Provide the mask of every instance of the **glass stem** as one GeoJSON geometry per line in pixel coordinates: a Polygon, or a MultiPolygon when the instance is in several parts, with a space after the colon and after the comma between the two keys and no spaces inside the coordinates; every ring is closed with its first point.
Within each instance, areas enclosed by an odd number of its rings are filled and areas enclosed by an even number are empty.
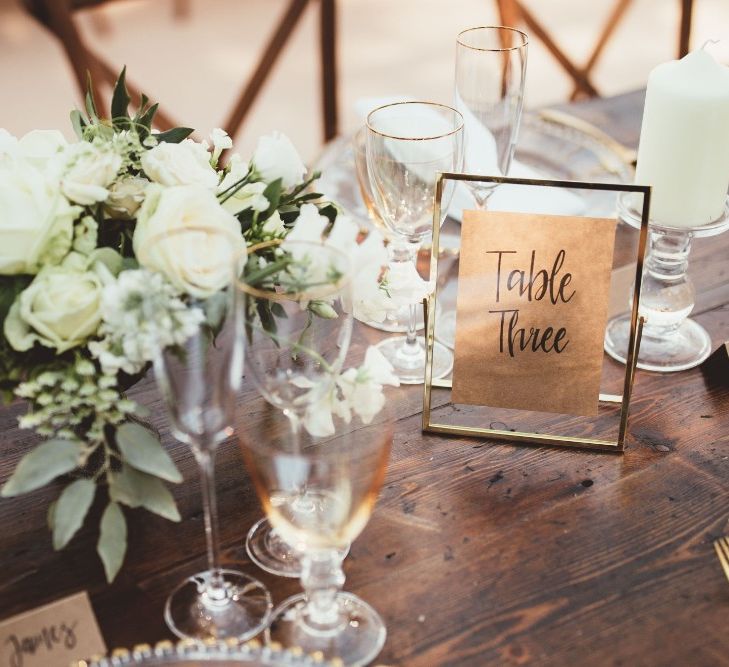
{"type": "Polygon", "coordinates": [[[324,550],[313,550],[303,558],[301,581],[306,596],[306,607],[304,613],[305,622],[311,629],[321,632],[336,630],[339,620],[339,610],[336,598],[346,580],[342,568],[342,557],[340,553],[331,549],[324,550]]]}
{"type": "Polygon", "coordinates": [[[200,470],[208,560],[209,578],[206,586],[205,595],[210,602],[221,603],[226,601],[227,595],[220,565],[219,536],[216,492],[215,485],[215,448],[199,448],[195,454],[200,470]]]}
{"type": "MultiPolygon", "coordinates": [[[[408,325],[405,344],[400,352],[406,357],[417,357],[422,353],[417,341],[417,323],[418,311],[420,307],[420,303],[414,303],[409,305],[409,310],[408,325]]],[[[406,242],[399,242],[391,243],[390,247],[391,257],[391,262],[395,263],[406,262],[415,264],[417,269],[417,258],[420,245],[420,240],[409,240],[406,242]]]]}

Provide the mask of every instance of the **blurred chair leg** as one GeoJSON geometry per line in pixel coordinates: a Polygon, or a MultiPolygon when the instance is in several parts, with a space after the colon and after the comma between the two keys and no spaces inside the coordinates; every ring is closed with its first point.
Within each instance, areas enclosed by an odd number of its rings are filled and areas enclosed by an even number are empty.
{"type": "Polygon", "coordinates": [[[48,21],[48,26],[60,41],[72,66],[82,100],[85,95],[87,87],[87,77],[90,76],[95,85],[94,90],[95,101],[100,109],[105,108],[105,97],[98,87],[104,79],[104,73],[85,45],[72,18],[70,0],[40,0],[48,21]]]}
{"type": "Polygon", "coordinates": [[[173,0],[173,17],[176,19],[185,19],[189,18],[191,11],[191,7],[190,0],[173,0]]]}
{"type": "Polygon", "coordinates": [[[231,137],[235,136],[282,51],[308,3],[308,0],[291,0],[278,26],[271,37],[262,55],[252,76],[236,102],[232,111],[223,126],[231,137]]]}
{"type": "Polygon", "coordinates": [[[514,26],[522,19],[533,35],[541,41],[562,67],[573,80],[577,90],[589,97],[598,97],[599,93],[586,74],[567,57],[544,27],[519,0],[496,0],[500,21],[506,26],[514,26]]]}
{"type": "MultiPolygon", "coordinates": [[[[610,15],[586,64],[581,69],[582,73],[587,77],[591,72],[598,60],[607,43],[633,0],[617,0],[617,1],[610,15]]],[[[579,95],[579,89],[576,85],[570,98],[573,100],[579,95]]]]}
{"type": "Polygon", "coordinates": [[[323,123],[324,141],[329,141],[338,134],[337,69],[336,28],[336,0],[321,0],[320,17],[322,88],[323,123]]]}
{"type": "Polygon", "coordinates": [[[681,18],[679,40],[678,58],[684,57],[689,51],[693,9],[693,0],[681,0],[681,18]]]}

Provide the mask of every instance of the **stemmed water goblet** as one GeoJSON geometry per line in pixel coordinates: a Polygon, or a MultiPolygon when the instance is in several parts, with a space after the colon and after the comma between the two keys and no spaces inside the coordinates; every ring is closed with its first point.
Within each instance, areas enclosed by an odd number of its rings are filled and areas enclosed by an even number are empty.
{"type": "MultiPolygon", "coordinates": [[[[463,162],[463,119],[458,111],[448,106],[427,102],[401,102],[382,106],[372,111],[367,117],[367,167],[376,209],[390,232],[402,241],[393,257],[393,261],[415,264],[420,243],[432,233],[435,185],[438,172],[459,172],[463,162]]],[[[424,382],[425,356],[425,341],[416,335],[418,303],[410,303],[407,335],[388,338],[378,344],[379,349],[392,365],[400,383],[417,384],[424,382]]],[[[452,352],[445,346],[436,342],[434,346],[433,378],[443,377],[451,371],[453,362],[452,352]]],[[[453,194],[453,181],[447,182],[443,192],[441,225],[453,194]]]]}
{"type": "MultiPolygon", "coordinates": [[[[245,373],[266,400],[284,413],[290,427],[289,440],[293,452],[298,450],[304,421],[317,419],[318,404],[331,389],[346,355],[352,331],[352,314],[348,308],[350,284],[350,262],[346,255],[334,248],[315,242],[284,240],[263,243],[249,248],[237,285],[238,298],[244,315],[245,373]]],[[[299,577],[301,573],[300,551],[284,539],[265,517],[253,525],[246,538],[246,548],[251,559],[263,569],[278,576],[299,577]]],[[[302,487],[298,496],[291,500],[295,512],[312,513],[318,510],[315,502],[302,487]]],[[[349,547],[344,543],[340,556],[345,556],[349,547]]]]}
{"type": "Polygon", "coordinates": [[[189,577],[172,592],[165,605],[165,619],[171,631],[179,637],[192,639],[225,638],[247,639],[259,633],[267,624],[273,606],[268,591],[258,580],[235,570],[221,568],[214,467],[217,448],[224,439],[232,435],[234,397],[241,384],[243,354],[241,338],[237,333],[242,314],[237,310],[234,285],[241,238],[212,227],[192,226],[172,230],[153,237],[137,252],[143,266],[161,271],[170,266],[180,267],[187,288],[185,313],[194,313],[197,317],[188,317],[176,333],[178,339],[171,345],[155,340],[154,372],[168,412],[173,436],[189,446],[200,469],[208,563],[208,570],[189,577]]]}
{"type": "Polygon", "coordinates": [[[260,417],[255,428],[246,428],[239,433],[243,456],[260,500],[270,521],[287,541],[298,545],[302,558],[301,582],[305,592],[288,598],[274,610],[271,624],[266,634],[268,640],[287,646],[296,646],[308,653],[317,653],[325,659],[339,659],[342,664],[353,667],[368,664],[380,651],[386,638],[386,628],[378,613],[367,603],[353,594],[341,592],[345,579],[343,571],[341,550],[359,535],[369,518],[383,480],[392,438],[392,422],[383,411],[370,424],[364,424],[356,417],[347,423],[335,417],[335,433],[321,439],[304,432],[297,448],[293,444],[277,412],[270,409],[260,417]],[[316,502],[318,512],[293,511],[293,501],[304,487],[316,502]]]}
{"type": "MultiPolygon", "coordinates": [[[[367,168],[367,126],[363,125],[352,137],[352,147],[356,176],[361,197],[367,211],[369,222],[384,235],[387,240],[387,246],[389,258],[389,270],[394,273],[401,265],[395,260],[402,252],[403,241],[391,232],[383,222],[374,203],[372,191],[367,168]]],[[[406,333],[409,317],[409,308],[408,304],[403,305],[388,312],[383,322],[366,320],[365,324],[374,328],[391,333],[406,333]]],[[[419,319],[417,329],[423,328],[423,323],[419,319]]]]}

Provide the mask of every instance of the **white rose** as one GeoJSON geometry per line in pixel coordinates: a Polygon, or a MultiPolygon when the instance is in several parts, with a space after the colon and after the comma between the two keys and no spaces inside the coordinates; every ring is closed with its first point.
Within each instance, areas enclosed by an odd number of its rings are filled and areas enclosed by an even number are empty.
{"type": "Polygon", "coordinates": [[[197,185],[212,189],[218,185],[218,176],[210,163],[211,156],[204,146],[189,139],[186,139],[179,143],[162,142],[144,153],[141,159],[143,169],[149,179],[164,186],[189,185],[197,185]]]}
{"type": "Polygon", "coordinates": [[[111,217],[128,220],[134,217],[144,200],[145,191],[150,182],[145,178],[138,176],[128,176],[113,183],[109,189],[109,195],[106,201],[106,208],[107,212],[111,217]]]}
{"type": "Polygon", "coordinates": [[[272,134],[263,136],[259,139],[252,161],[256,170],[263,180],[268,183],[281,178],[283,188],[288,189],[303,182],[306,168],[294,146],[288,137],[279,132],[273,132],[272,134]]]}
{"type": "Polygon", "coordinates": [[[65,162],[61,180],[62,190],[68,199],[81,205],[92,205],[106,200],[109,193],[107,188],[115,178],[122,164],[122,157],[109,148],[105,147],[100,147],[85,141],[69,145],[62,155],[65,162]]]}
{"type": "Polygon", "coordinates": [[[71,206],[59,190],[58,184],[23,160],[19,159],[7,164],[0,163],[0,274],[33,274],[38,272],[41,264],[48,263],[52,264],[60,262],[70,249],[73,237],[73,221],[80,211],[79,207],[71,206]]]}
{"type": "Polygon", "coordinates": [[[207,298],[230,283],[234,258],[245,248],[238,220],[222,208],[213,192],[201,186],[180,186],[164,188],[153,184],[148,187],[145,201],[139,212],[133,242],[135,254],[144,267],[163,273],[175,287],[197,298],[207,298]],[[169,233],[190,228],[196,229],[188,233],[169,233]]]}
{"type": "Polygon", "coordinates": [[[24,135],[18,142],[18,146],[21,154],[29,162],[35,166],[42,169],[52,157],[63,151],[69,145],[62,133],[57,130],[34,130],[24,135]]]}
{"type": "Polygon", "coordinates": [[[100,309],[103,285],[112,279],[112,274],[103,262],[97,260],[91,270],[79,270],[79,262],[55,266],[44,267],[25,290],[20,293],[11,307],[4,324],[5,337],[15,350],[26,351],[36,343],[54,349],[59,354],[84,343],[97,329],[101,321],[100,309]]]}

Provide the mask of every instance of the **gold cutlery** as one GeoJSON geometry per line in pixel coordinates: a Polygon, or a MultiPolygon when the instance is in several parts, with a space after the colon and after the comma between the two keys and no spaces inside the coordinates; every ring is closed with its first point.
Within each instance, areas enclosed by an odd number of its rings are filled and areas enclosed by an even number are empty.
{"type": "Polygon", "coordinates": [[[729,537],[721,537],[714,541],[714,547],[723,569],[724,573],[729,581],[729,537]]]}

